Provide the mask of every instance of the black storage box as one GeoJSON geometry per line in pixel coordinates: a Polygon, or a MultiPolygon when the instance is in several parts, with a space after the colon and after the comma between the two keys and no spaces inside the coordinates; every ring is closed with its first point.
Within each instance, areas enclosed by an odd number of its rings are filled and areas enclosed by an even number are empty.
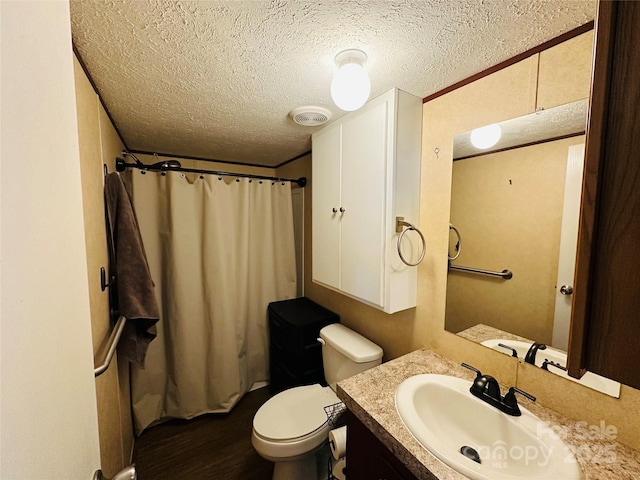
{"type": "Polygon", "coordinates": [[[268,310],[270,337],[270,388],[272,395],[290,387],[325,382],[323,373],[321,344],[317,340],[320,331],[324,326],[339,322],[339,316],[305,297],[269,303],[268,310]]]}

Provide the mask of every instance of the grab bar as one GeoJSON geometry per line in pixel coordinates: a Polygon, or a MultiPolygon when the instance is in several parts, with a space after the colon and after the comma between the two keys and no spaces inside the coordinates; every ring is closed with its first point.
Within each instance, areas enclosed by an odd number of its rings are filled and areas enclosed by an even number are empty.
{"type": "Polygon", "coordinates": [[[461,235],[458,229],[452,224],[449,224],[449,229],[454,231],[456,235],[458,240],[457,240],[455,248],[456,248],[456,254],[453,256],[449,256],[448,251],[447,254],[450,261],[456,260],[459,256],[460,256],[462,248],[462,242],[461,235]]]}
{"type": "MultiPolygon", "coordinates": [[[[137,473],[135,468],[135,464],[127,467],[123,470],[117,473],[111,480],[137,480],[137,473]]],[[[94,472],[93,480],[109,480],[104,475],[100,469],[94,472]]]]}
{"type": "Polygon", "coordinates": [[[94,368],[94,374],[96,378],[107,370],[110,364],[121,336],[127,319],[123,316],[120,316],[117,321],[116,324],[111,333],[108,342],[109,348],[108,348],[106,356],[103,362],[100,366],[94,368]]]}
{"type": "Polygon", "coordinates": [[[463,272],[475,273],[490,276],[500,277],[506,280],[512,279],[513,274],[510,270],[506,269],[501,272],[498,272],[480,269],[468,267],[453,265],[450,262],[449,269],[452,270],[465,271],[463,272]]]}

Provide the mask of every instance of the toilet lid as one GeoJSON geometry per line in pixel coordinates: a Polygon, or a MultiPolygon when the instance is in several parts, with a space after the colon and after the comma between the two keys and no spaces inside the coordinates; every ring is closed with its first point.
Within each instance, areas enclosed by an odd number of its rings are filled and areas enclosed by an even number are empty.
{"type": "Polygon", "coordinates": [[[269,400],[259,409],[254,418],[253,425],[255,431],[264,438],[277,441],[291,440],[308,435],[321,428],[327,423],[327,417],[323,407],[341,402],[330,388],[316,384],[309,386],[295,387],[279,393],[269,400]]]}

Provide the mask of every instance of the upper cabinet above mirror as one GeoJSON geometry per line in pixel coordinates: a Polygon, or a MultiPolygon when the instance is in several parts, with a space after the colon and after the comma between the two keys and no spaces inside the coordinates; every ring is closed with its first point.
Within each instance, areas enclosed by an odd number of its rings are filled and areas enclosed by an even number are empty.
{"type": "Polygon", "coordinates": [[[537,80],[536,110],[548,109],[590,97],[591,70],[593,54],[594,32],[592,30],[540,52],[537,80]]]}

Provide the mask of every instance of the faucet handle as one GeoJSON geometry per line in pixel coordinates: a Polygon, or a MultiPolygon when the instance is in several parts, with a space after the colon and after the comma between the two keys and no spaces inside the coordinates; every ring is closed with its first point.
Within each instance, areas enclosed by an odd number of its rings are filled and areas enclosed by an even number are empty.
{"type": "Polygon", "coordinates": [[[517,407],[517,401],[515,395],[517,393],[525,397],[534,402],[536,401],[536,397],[516,387],[510,387],[507,394],[504,396],[503,403],[511,407],[517,407]]]}
{"type": "Polygon", "coordinates": [[[466,368],[475,372],[478,377],[482,376],[482,372],[478,369],[464,362],[460,365],[466,368]]]}
{"type": "Polygon", "coordinates": [[[513,391],[514,393],[518,393],[523,396],[527,398],[531,401],[534,402],[536,401],[536,397],[516,387],[510,387],[509,392],[513,391]]]}
{"type": "Polygon", "coordinates": [[[505,409],[501,410],[511,415],[516,416],[520,416],[521,412],[516,398],[515,393],[518,393],[533,401],[537,400],[534,396],[526,392],[515,387],[510,387],[507,393],[502,400],[505,409]]]}
{"type": "Polygon", "coordinates": [[[498,343],[497,346],[507,349],[511,351],[511,356],[517,358],[518,358],[518,354],[516,349],[502,343],[498,343]]]}
{"type": "Polygon", "coordinates": [[[552,366],[559,369],[563,371],[567,370],[565,367],[558,363],[545,358],[545,359],[541,367],[543,369],[548,371],[549,370],[548,366],[552,366]]]}
{"type": "Polygon", "coordinates": [[[469,391],[474,395],[481,398],[487,396],[497,401],[501,400],[500,388],[497,380],[493,376],[481,374],[483,373],[476,368],[466,363],[461,363],[462,366],[475,372],[476,376],[469,391]]]}

